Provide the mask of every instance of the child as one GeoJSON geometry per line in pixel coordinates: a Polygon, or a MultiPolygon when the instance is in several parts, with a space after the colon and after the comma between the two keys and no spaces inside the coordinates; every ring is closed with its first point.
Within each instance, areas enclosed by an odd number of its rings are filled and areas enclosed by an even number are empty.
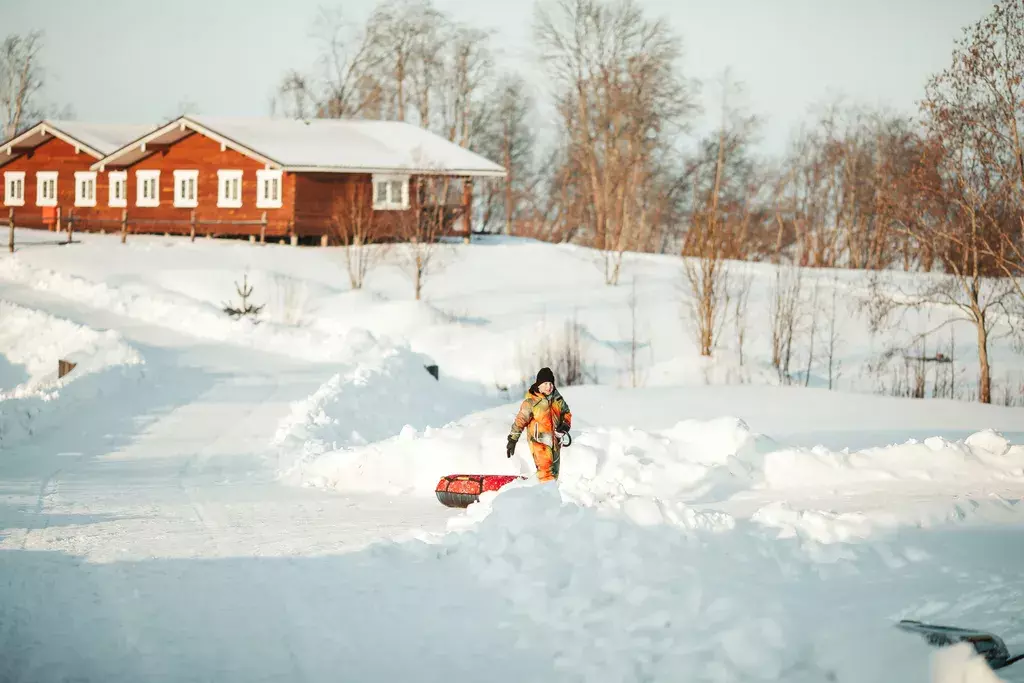
{"type": "Polygon", "coordinates": [[[526,430],[530,450],[532,454],[540,481],[548,481],[557,480],[559,473],[559,465],[562,436],[570,431],[571,425],[571,414],[568,406],[554,385],[554,375],[550,368],[544,367],[538,373],[535,382],[527,392],[512,426],[507,445],[507,457],[512,458],[520,435],[526,430]]]}

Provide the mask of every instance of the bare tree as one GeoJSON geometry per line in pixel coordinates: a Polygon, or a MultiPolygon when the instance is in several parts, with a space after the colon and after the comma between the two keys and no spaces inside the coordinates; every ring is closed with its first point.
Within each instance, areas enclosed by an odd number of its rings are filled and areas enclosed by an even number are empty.
{"type": "Polygon", "coordinates": [[[400,253],[400,264],[413,282],[415,299],[420,301],[423,289],[428,279],[445,265],[445,258],[450,250],[442,238],[457,215],[452,199],[453,191],[457,184],[450,176],[419,176],[414,186],[410,182],[410,193],[415,192],[415,197],[410,197],[410,209],[402,212],[396,217],[397,236],[405,243],[400,253]]]}
{"type": "Polygon", "coordinates": [[[43,38],[42,31],[33,31],[24,35],[12,34],[7,36],[0,47],[0,109],[3,115],[3,139],[9,139],[31,125],[42,116],[42,106],[36,99],[43,86],[44,73],[39,61],[43,38]]]}
{"type": "Polygon", "coordinates": [[[841,360],[836,360],[836,351],[841,342],[841,335],[837,323],[837,298],[839,286],[838,276],[833,278],[831,302],[829,310],[829,328],[826,340],[828,360],[828,387],[831,391],[837,382],[841,371],[841,360]]]}
{"type": "Polygon", "coordinates": [[[508,173],[500,183],[490,183],[484,195],[485,214],[482,223],[485,228],[490,222],[492,215],[500,213],[504,223],[504,233],[512,234],[517,221],[525,213],[530,197],[538,182],[534,158],[536,137],[530,120],[534,107],[533,99],[528,93],[525,81],[519,76],[505,75],[500,82],[492,115],[489,120],[489,130],[481,151],[499,160],[508,173]]]}
{"type": "Polygon", "coordinates": [[[537,13],[536,36],[554,84],[566,169],[560,180],[570,186],[555,189],[574,209],[562,219],[588,228],[590,242],[605,253],[604,264],[606,283],[616,285],[620,275],[622,254],[649,239],[658,173],[653,165],[671,144],[672,137],[693,107],[689,90],[677,69],[681,43],[664,22],[646,18],[635,0],[549,0],[537,13]]]}
{"type": "Polygon", "coordinates": [[[814,283],[813,295],[810,305],[810,329],[808,335],[808,355],[804,385],[805,387],[809,386],[814,362],[814,351],[817,332],[817,325],[819,314],[819,293],[820,287],[817,278],[814,283]]]}
{"type": "Polygon", "coordinates": [[[685,171],[692,197],[688,210],[690,221],[681,246],[681,254],[699,256],[709,240],[703,231],[716,230],[723,258],[755,257],[763,248],[764,241],[757,226],[771,219],[762,206],[766,175],[750,152],[759,124],[757,117],[748,114],[743,103],[743,86],[732,78],[728,68],[720,79],[721,95],[718,124],[713,134],[700,141],[697,154],[685,171]]]}
{"type": "Polygon", "coordinates": [[[378,73],[384,60],[383,53],[376,49],[377,43],[372,24],[356,25],[338,9],[321,9],[315,20],[311,36],[319,45],[321,51],[317,60],[318,76],[310,76],[293,69],[286,74],[278,88],[272,110],[290,118],[343,118],[381,115],[383,93],[378,73]]]}
{"type": "Polygon", "coordinates": [[[630,314],[630,330],[629,345],[626,352],[627,362],[627,369],[630,388],[636,388],[642,386],[646,379],[646,373],[641,365],[640,350],[650,345],[650,340],[642,336],[642,326],[638,317],[639,300],[636,287],[636,277],[632,279],[628,303],[630,314]]]}
{"type": "Polygon", "coordinates": [[[777,267],[770,305],[772,363],[778,374],[780,381],[787,384],[791,381],[790,366],[793,354],[793,344],[803,317],[803,273],[799,267],[791,265],[777,267]]]}
{"type": "Polygon", "coordinates": [[[748,320],[749,298],[753,281],[753,275],[749,273],[736,278],[736,290],[732,298],[734,303],[733,316],[733,323],[736,334],[737,350],[740,366],[744,366],[745,360],[744,350],[748,332],[748,320]]]}
{"type": "Polygon", "coordinates": [[[378,212],[374,210],[372,200],[372,187],[356,182],[346,183],[345,190],[337,195],[333,207],[330,225],[333,236],[344,248],[344,255],[351,288],[361,290],[369,273],[387,254],[387,244],[377,243],[380,236],[378,212]]]}
{"type": "MultiPolygon", "coordinates": [[[[455,24],[447,27],[439,55],[438,65],[441,71],[436,90],[441,112],[440,128],[449,140],[467,148],[479,142],[479,138],[485,129],[489,112],[490,96],[486,86],[493,81],[493,59],[488,45],[490,32],[455,24]]],[[[431,46],[431,51],[437,51],[438,46],[431,46]]]]}
{"type": "Polygon", "coordinates": [[[701,242],[696,245],[700,254],[695,257],[683,257],[683,268],[688,287],[690,314],[701,355],[709,358],[717,345],[727,317],[730,298],[728,265],[723,256],[723,243],[720,230],[712,227],[701,231],[702,235],[701,242]]]}
{"type": "Polygon", "coordinates": [[[430,127],[429,96],[440,66],[437,54],[443,42],[442,36],[446,17],[433,6],[431,0],[385,0],[376,6],[367,24],[373,53],[377,58],[375,73],[383,89],[385,108],[381,115],[394,120],[407,121],[409,103],[414,105],[421,116],[427,118],[419,123],[425,127],[430,127]]]}
{"type": "Polygon", "coordinates": [[[973,325],[977,333],[979,373],[978,400],[990,404],[992,395],[989,345],[1001,321],[1010,326],[1016,319],[1011,308],[1019,291],[999,254],[1019,227],[1024,193],[1024,154],[1019,129],[1024,91],[1020,75],[1024,66],[1024,0],[1001,0],[987,16],[970,28],[954,49],[951,66],[930,80],[922,106],[927,140],[920,163],[914,168],[913,181],[923,199],[903,207],[900,230],[907,238],[928,249],[942,268],[942,273],[907,284],[877,282],[873,289],[877,301],[873,322],[880,324],[894,311],[905,311],[908,306],[942,306],[955,313],[938,327],[963,319],[973,325]]]}
{"type": "Polygon", "coordinates": [[[921,153],[922,141],[916,126],[909,118],[835,101],[820,107],[810,127],[801,126],[783,163],[782,184],[775,189],[776,253],[787,250],[793,261],[801,266],[824,267],[843,266],[860,269],[878,269],[900,264],[906,271],[923,263],[914,244],[906,241],[895,229],[901,207],[918,200],[918,193],[907,180],[921,153]]]}
{"type": "MultiPolygon", "coordinates": [[[[748,229],[753,213],[751,206],[752,198],[746,193],[752,188],[744,182],[740,183],[740,197],[737,202],[723,190],[730,181],[734,155],[749,139],[755,123],[753,118],[741,114],[731,100],[739,90],[727,72],[723,75],[720,120],[714,146],[713,165],[710,169],[710,184],[704,187],[701,182],[703,159],[699,158],[696,166],[691,223],[683,244],[684,270],[690,287],[691,305],[701,355],[710,356],[717,343],[721,328],[727,318],[730,295],[729,270],[726,259],[739,253],[748,236],[748,229]]],[[[709,145],[703,145],[707,152],[713,148],[709,145]]]]}
{"type": "Polygon", "coordinates": [[[310,83],[309,78],[295,70],[290,70],[283,79],[271,100],[270,107],[272,116],[282,115],[288,118],[299,119],[308,119],[313,117],[318,108],[315,89],[310,83]]]}
{"type": "Polygon", "coordinates": [[[957,268],[950,274],[937,274],[908,283],[899,283],[887,278],[876,278],[872,285],[874,311],[871,328],[876,331],[884,326],[905,326],[905,313],[931,306],[939,306],[954,312],[935,327],[912,337],[909,346],[941,328],[963,320],[973,325],[977,334],[979,379],[978,400],[983,403],[991,403],[991,368],[989,349],[991,340],[1013,333],[1012,326],[1000,331],[996,329],[1000,322],[1011,326],[1014,316],[1009,308],[1017,292],[1006,278],[987,278],[975,274],[969,263],[967,269],[957,268]]]}
{"type": "Polygon", "coordinates": [[[1020,277],[1024,276],[1024,215],[1024,142],[1021,129],[1024,120],[1024,0],[1000,0],[987,15],[966,30],[964,38],[955,45],[950,66],[931,80],[923,106],[929,132],[944,144],[943,176],[959,187],[958,192],[979,215],[984,227],[975,231],[973,239],[979,242],[986,262],[994,263],[999,274],[1009,279],[1020,299],[1024,300],[1020,277]]]}

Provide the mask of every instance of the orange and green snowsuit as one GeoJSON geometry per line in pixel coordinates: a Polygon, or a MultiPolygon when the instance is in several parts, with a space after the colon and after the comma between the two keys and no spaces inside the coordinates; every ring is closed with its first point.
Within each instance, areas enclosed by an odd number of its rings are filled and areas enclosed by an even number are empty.
{"type": "Polygon", "coordinates": [[[539,392],[527,391],[511,429],[510,438],[515,443],[525,430],[527,434],[528,444],[538,472],[538,480],[549,481],[558,479],[561,443],[561,439],[555,428],[561,426],[562,431],[568,431],[571,426],[571,414],[568,405],[555,388],[548,397],[539,392]]]}

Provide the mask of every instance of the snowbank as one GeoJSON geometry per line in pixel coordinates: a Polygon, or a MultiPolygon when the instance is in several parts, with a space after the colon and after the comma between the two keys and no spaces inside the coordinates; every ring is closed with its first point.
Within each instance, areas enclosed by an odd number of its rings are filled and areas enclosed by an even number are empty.
{"type": "MultiPolygon", "coordinates": [[[[285,479],[298,482],[306,465],[328,453],[341,458],[351,451],[397,435],[402,439],[419,428],[438,427],[493,402],[477,390],[442,376],[436,379],[426,370],[428,359],[405,348],[376,347],[366,351],[342,371],[334,375],[307,399],[293,404],[291,412],[279,425],[274,442],[281,452],[280,473],[285,479]]],[[[396,462],[385,462],[386,466],[395,466],[396,462]]]]}
{"type": "Polygon", "coordinates": [[[6,391],[0,390],[0,448],[7,448],[22,438],[32,434],[54,411],[65,410],[78,401],[92,400],[112,390],[117,377],[131,376],[133,368],[144,363],[137,351],[124,343],[120,335],[113,331],[100,332],[42,312],[0,301],[0,354],[11,363],[24,367],[27,380],[6,391]],[[58,362],[61,358],[77,364],[64,378],[58,378],[58,362]],[[124,372],[111,374],[117,368],[124,372]]]}
{"type": "MultiPolygon", "coordinates": [[[[622,508],[629,499],[645,499],[630,505],[663,506],[673,502],[715,502],[750,491],[789,493],[811,497],[894,481],[961,486],[997,482],[1024,483],[1024,446],[1011,445],[995,431],[979,431],[963,441],[953,442],[938,438],[852,452],[834,452],[824,448],[781,448],[772,440],[753,432],[741,419],[726,417],[708,421],[684,420],[665,430],[575,427],[573,445],[563,450],[560,485],[567,498],[584,505],[622,508]]],[[[306,484],[348,491],[376,491],[431,496],[439,477],[455,473],[533,474],[534,469],[525,440],[521,440],[512,461],[504,457],[504,443],[515,411],[512,405],[477,413],[441,429],[405,429],[400,435],[361,447],[351,444],[343,449],[325,449],[323,440],[316,441],[298,470],[306,484]]],[[[661,508],[638,515],[668,519],[674,514],[661,508]]]]}
{"type": "MultiPolygon", "coordinates": [[[[482,498],[438,545],[422,547],[423,560],[457,565],[505,601],[497,614],[460,616],[509,629],[508,646],[533,652],[539,646],[555,667],[550,680],[666,680],[721,681],[924,680],[931,652],[924,642],[893,630],[893,616],[925,602],[928,590],[915,581],[933,573],[925,552],[898,547],[846,547],[841,565],[820,561],[797,542],[775,539],[751,523],[706,526],[698,519],[684,531],[662,525],[637,525],[628,514],[573,504],[556,485],[516,484],[482,498]],[[899,560],[905,569],[898,577],[889,575],[890,563],[899,560]],[[542,647],[533,642],[534,633],[543,633],[542,647]]],[[[385,557],[392,549],[377,549],[378,556],[385,557]]]]}
{"type": "MultiPolygon", "coordinates": [[[[234,319],[225,314],[219,305],[201,302],[183,295],[178,295],[138,283],[126,284],[117,287],[50,270],[31,268],[14,259],[0,260],[0,279],[20,283],[42,291],[54,291],[64,298],[154,324],[160,325],[191,336],[235,344],[313,361],[338,361],[347,359],[367,347],[368,333],[360,330],[349,330],[343,335],[327,334],[321,331],[276,323],[271,321],[257,322],[248,318],[234,319]]],[[[276,315],[285,317],[287,309],[279,308],[276,315]]],[[[226,297],[229,303],[239,304],[236,297],[226,297]]]]}
{"type": "Polygon", "coordinates": [[[813,488],[820,489],[840,489],[848,486],[895,481],[957,482],[977,482],[1024,481],[1024,445],[1011,446],[1005,438],[990,429],[973,434],[964,441],[951,442],[935,436],[920,443],[913,439],[902,445],[867,449],[853,453],[833,452],[823,449],[788,449],[766,454],[764,465],[765,486],[775,489],[813,488]]]}
{"type": "Polygon", "coordinates": [[[119,334],[111,330],[100,332],[53,316],[0,300],[0,354],[11,363],[24,367],[27,380],[5,391],[0,386],[0,399],[24,397],[50,387],[59,387],[57,361],[62,358],[77,363],[72,375],[67,376],[69,381],[117,365],[132,365],[141,363],[141,358],[137,352],[123,342],[119,334]]]}

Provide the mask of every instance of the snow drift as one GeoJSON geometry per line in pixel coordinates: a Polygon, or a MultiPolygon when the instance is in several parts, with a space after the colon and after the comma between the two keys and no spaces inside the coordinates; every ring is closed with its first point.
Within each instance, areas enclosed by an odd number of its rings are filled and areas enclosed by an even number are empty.
{"type": "MultiPolygon", "coordinates": [[[[26,285],[41,291],[56,291],[64,298],[170,329],[195,337],[242,345],[252,348],[313,361],[345,361],[369,346],[364,342],[370,337],[366,331],[348,328],[343,334],[330,334],[319,330],[268,320],[261,322],[248,318],[234,319],[222,311],[220,305],[196,300],[187,296],[136,283],[116,287],[47,269],[31,268],[14,259],[0,260],[0,278],[26,285]]],[[[281,304],[272,309],[278,319],[284,320],[294,313],[301,322],[303,308],[290,309],[287,304],[281,304]]],[[[224,299],[230,303],[239,304],[233,286],[224,299]]]]}
{"type": "MultiPolygon", "coordinates": [[[[298,483],[306,466],[328,453],[348,452],[399,434],[408,434],[418,429],[442,426],[493,401],[471,386],[443,377],[434,378],[427,369],[430,360],[403,347],[378,347],[367,350],[340,372],[334,375],[306,400],[293,404],[291,413],[280,423],[274,441],[281,453],[279,467],[282,478],[298,483]]],[[[399,463],[389,462],[384,464],[393,466],[399,463]]]]}
{"type": "MultiPolygon", "coordinates": [[[[629,514],[576,504],[553,484],[521,483],[487,495],[452,522],[454,532],[418,550],[424,561],[459,567],[505,601],[496,614],[460,616],[509,630],[509,646],[550,656],[554,670],[549,680],[584,681],[670,680],[719,681],[925,680],[930,650],[923,641],[892,629],[895,618],[928,609],[938,583],[956,582],[958,578],[933,571],[937,553],[947,552],[942,561],[960,562],[939,537],[911,536],[897,542],[846,546],[831,555],[789,539],[777,539],[754,523],[708,524],[696,510],[685,528],[636,524],[629,514]]],[[[973,594],[963,603],[990,609],[1001,604],[999,596],[973,594]]],[[[399,560],[399,547],[372,549],[377,557],[399,560]]]]}
{"type": "Polygon", "coordinates": [[[65,359],[77,363],[73,375],[68,375],[68,381],[117,365],[133,365],[141,362],[141,358],[135,350],[123,342],[119,334],[110,330],[101,332],[53,316],[0,300],[0,352],[10,363],[24,366],[28,379],[22,383],[5,391],[0,386],[0,398],[15,398],[30,395],[50,387],[59,387],[57,359],[65,359]]]}
{"type": "MultiPolygon", "coordinates": [[[[814,494],[899,480],[959,485],[990,482],[1024,482],[1024,446],[1012,445],[994,431],[981,431],[960,442],[933,439],[847,453],[821,448],[781,448],[773,440],[753,432],[741,419],[726,417],[710,421],[685,420],[666,430],[576,427],[573,445],[563,451],[560,485],[570,498],[582,504],[619,507],[625,499],[638,497],[662,501],[717,501],[745,491],[797,491],[814,494]]],[[[320,438],[304,450],[315,455],[301,462],[302,478],[308,484],[350,491],[371,491],[431,495],[439,477],[454,473],[530,474],[534,470],[527,446],[522,439],[512,460],[504,458],[504,444],[515,408],[507,406],[471,415],[442,429],[405,429],[401,434],[370,445],[329,449],[320,438]]]]}
{"type": "Polygon", "coordinates": [[[33,433],[49,413],[68,407],[78,401],[87,400],[103,394],[110,379],[108,373],[116,369],[129,370],[144,363],[138,352],[124,342],[119,334],[110,330],[102,332],[35,310],[0,301],[0,353],[9,363],[22,366],[27,380],[8,390],[0,390],[0,448],[9,447],[18,440],[33,433]],[[61,358],[77,364],[64,378],[58,378],[58,362],[61,358]]]}

